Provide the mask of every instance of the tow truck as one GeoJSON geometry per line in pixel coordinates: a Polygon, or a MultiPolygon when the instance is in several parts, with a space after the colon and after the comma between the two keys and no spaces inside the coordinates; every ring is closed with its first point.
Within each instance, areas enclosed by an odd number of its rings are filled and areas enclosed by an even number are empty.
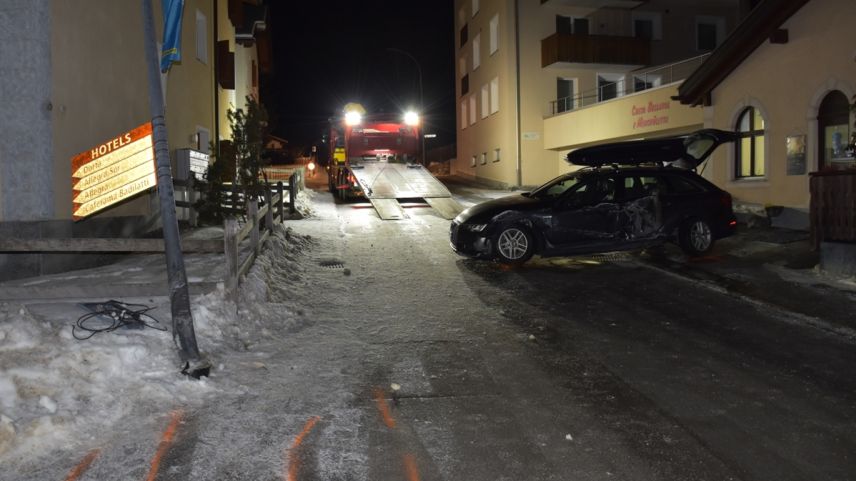
{"type": "Polygon", "coordinates": [[[329,139],[328,179],[330,192],[343,200],[359,197],[369,200],[382,220],[404,219],[408,217],[399,201],[422,199],[444,218],[452,219],[464,209],[453,198],[448,189],[419,162],[419,148],[421,132],[418,113],[408,112],[401,116],[386,114],[367,115],[360,104],[347,104],[343,117],[332,122],[329,139]]]}

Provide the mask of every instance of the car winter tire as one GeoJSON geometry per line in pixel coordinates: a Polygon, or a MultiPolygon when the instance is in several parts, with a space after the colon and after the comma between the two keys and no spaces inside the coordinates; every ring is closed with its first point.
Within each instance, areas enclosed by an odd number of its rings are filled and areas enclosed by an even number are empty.
{"type": "Polygon", "coordinates": [[[523,263],[530,259],[534,253],[534,238],[527,228],[519,226],[508,226],[500,229],[494,238],[494,252],[499,261],[505,263],[523,263]]]}
{"type": "Polygon", "coordinates": [[[690,219],[683,224],[679,232],[679,240],[680,246],[685,253],[691,256],[701,256],[711,251],[714,243],[713,235],[709,224],[705,220],[699,219],[690,219]]]}

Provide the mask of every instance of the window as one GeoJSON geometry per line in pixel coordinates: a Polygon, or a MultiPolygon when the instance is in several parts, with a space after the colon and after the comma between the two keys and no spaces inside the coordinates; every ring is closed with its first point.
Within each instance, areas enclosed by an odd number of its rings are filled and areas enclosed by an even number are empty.
{"type": "Polygon", "coordinates": [[[490,105],[490,112],[491,114],[495,113],[499,111],[499,82],[498,77],[494,77],[490,83],[490,96],[491,100],[490,105]]]}
{"type": "Polygon", "coordinates": [[[475,15],[479,12],[480,8],[480,4],[479,0],[472,0],[472,16],[475,17],[475,15]]]}
{"type": "Polygon", "coordinates": [[[624,199],[629,200],[642,196],[653,195],[658,193],[665,194],[687,194],[704,192],[706,189],[691,179],[680,175],[663,175],[662,177],[656,176],[644,176],[631,180],[631,176],[625,179],[625,188],[624,199]]]}
{"type": "Polygon", "coordinates": [[[467,43],[468,37],[468,25],[464,24],[460,31],[460,47],[462,47],[467,43]]]}
{"type": "Polygon", "coordinates": [[[473,57],[472,55],[473,70],[479,69],[480,63],[480,33],[473,38],[473,57]]]}
{"type": "Polygon", "coordinates": [[[572,32],[571,22],[571,18],[559,15],[556,15],[556,33],[559,34],[570,35],[572,32]]]}
{"type": "Polygon", "coordinates": [[[483,152],[480,156],[480,161],[482,165],[485,165],[487,160],[487,156],[486,152],[483,152]]]}
{"type": "Polygon", "coordinates": [[[580,183],[576,184],[569,194],[562,200],[562,207],[569,207],[592,206],[606,202],[611,202],[615,201],[616,191],[615,179],[605,176],[589,176],[580,183]]]}
{"type": "Polygon", "coordinates": [[[462,96],[468,93],[469,91],[469,79],[468,74],[466,74],[462,77],[461,82],[461,94],[462,96]]]}
{"type": "Polygon", "coordinates": [[[740,134],[735,146],[735,178],[763,177],[765,173],[764,131],[765,125],[764,119],[760,112],[754,107],[748,107],[741,113],[735,130],[740,134]]]}
{"type": "Polygon", "coordinates": [[[633,37],[652,40],[662,40],[662,19],[660,14],[656,12],[633,12],[632,17],[633,37]]]}
{"type": "Polygon", "coordinates": [[[697,50],[702,51],[707,51],[714,50],[721,42],[724,37],[725,31],[725,22],[723,18],[719,17],[700,16],[696,18],[696,28],[697,50]]]}
{"type": "Polygon", "coordinates": [[[471,158],[471,161],[470,166],[472,167],[476,167],[476,161],[477,163],[476,157],[474,154],[471,158]]]}
{"type": "Polygon", "coordinates": [[[665,178],[668,189],[668,193],[677,194],[688,194],[699,193],[705,191],[701,187],[689,179],[676,175],[667,175],[665,178]]]}
{"type": "Polygon", "coordinates": [[[208,42],[207,35],[207,19],[204,13],[196,9],[196,58],[203,63],[207,65],[208,61],[207,42],[208,42]]]}
{"type": "Polygon", "coordinates": [[[589,22],[587,18],[579,18],[567,17],[559,15],[556,15],[556,33],[570,35],[570,34],[583,35],[587,35],[589,32],[589,22]]]}
{"type": "Polygon", "coordinates": [[[468,122],[467,100],[465,99],[461,101],[461,130],[466,129],[468,122]]]}
{"type": "Polygon", "coordinates": [[[476,94],[469,96],[469,109],[470,125],[476,124],[476,114],[477,116],[476,107],[476,94]]]}
{"type": "Polygon", "coordinates": [[[557,99],[554,113],[559,113],[571,110],[576,107],[575,102],[576,83],[574,78],[563,78],[559,77],[556,85],[557,99]]]}
{"type": "Polygon", "coordinates": [[[646,39],[650,40],[653,39],[653,22],[650,20],[644,19],[635,19],[633,26],[633,36],[637,38],[646,39]]]}
{"type": "Polygon", "coordinates": [[[849,103],[846,95],[839,91],[832,91],[825,96],[820,105],[818,118],[819,138],[819,168],[833,168],[838,169],[856,166],[856,159],[847,149],[850,136],[849,103]]]}
{"type": "Polygon", "coordinates": [[[624,95],[624,76],[621,74],[605,74],[597,74],[598,96],[598,101],[603,101],[615,98],[624,95]]]}
{"type": "Polygon", "coordinates": [[[499,23],[499,16],[497,13],[490,21],[489,32],[490,30],[489,47],[489,54],[491,55],[495,53],[498,49],[498,39],[499,31],[498,33],[499,23]]]}
{"type": "Polygon", "coordinates": [[[651,75],[646,74],[642,75],[634,75],[633,79],[634,85],[634,92],[638,92],[652,88],[660,86],[662,83],[662,76],[658,75],[651,75]]]}
{"type": "Polygon", "coordinates": [[[494,151],[493,162],[499,162],[501,157],[500,156],[500,148],[495,148],[494,151]]]}
{"type": "Polygon", "coordinates": [[[489,113],[489,105],[490,101],[489,96],[489,84],[484,84],[481,89],[481,118],[486,118],[489,113]]]}

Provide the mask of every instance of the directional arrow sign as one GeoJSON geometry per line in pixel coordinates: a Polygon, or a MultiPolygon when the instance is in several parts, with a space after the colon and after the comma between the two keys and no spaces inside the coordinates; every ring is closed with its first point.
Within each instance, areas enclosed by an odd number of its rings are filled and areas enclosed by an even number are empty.
{"type": "Polygon", "coordinates": [[[156,178],[151,123],[146,123],[76,156],[72,160],[73,219],[76,221],[109,207],[127,198],[156,186],[156,178]]]}

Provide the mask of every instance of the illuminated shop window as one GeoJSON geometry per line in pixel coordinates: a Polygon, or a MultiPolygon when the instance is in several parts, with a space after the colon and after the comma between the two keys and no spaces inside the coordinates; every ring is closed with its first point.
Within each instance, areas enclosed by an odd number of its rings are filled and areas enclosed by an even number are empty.
{"type": "Polygon", "coordinates": [[[743,111],[738,120],[736,129],[739,133],[739,138],[735,145],[735,163],[735,178],[744,178],[763,177],[765,173],[765,162],[764,137],[765,121],[759,110],[753,107],[748,107],[743,111]]]}

